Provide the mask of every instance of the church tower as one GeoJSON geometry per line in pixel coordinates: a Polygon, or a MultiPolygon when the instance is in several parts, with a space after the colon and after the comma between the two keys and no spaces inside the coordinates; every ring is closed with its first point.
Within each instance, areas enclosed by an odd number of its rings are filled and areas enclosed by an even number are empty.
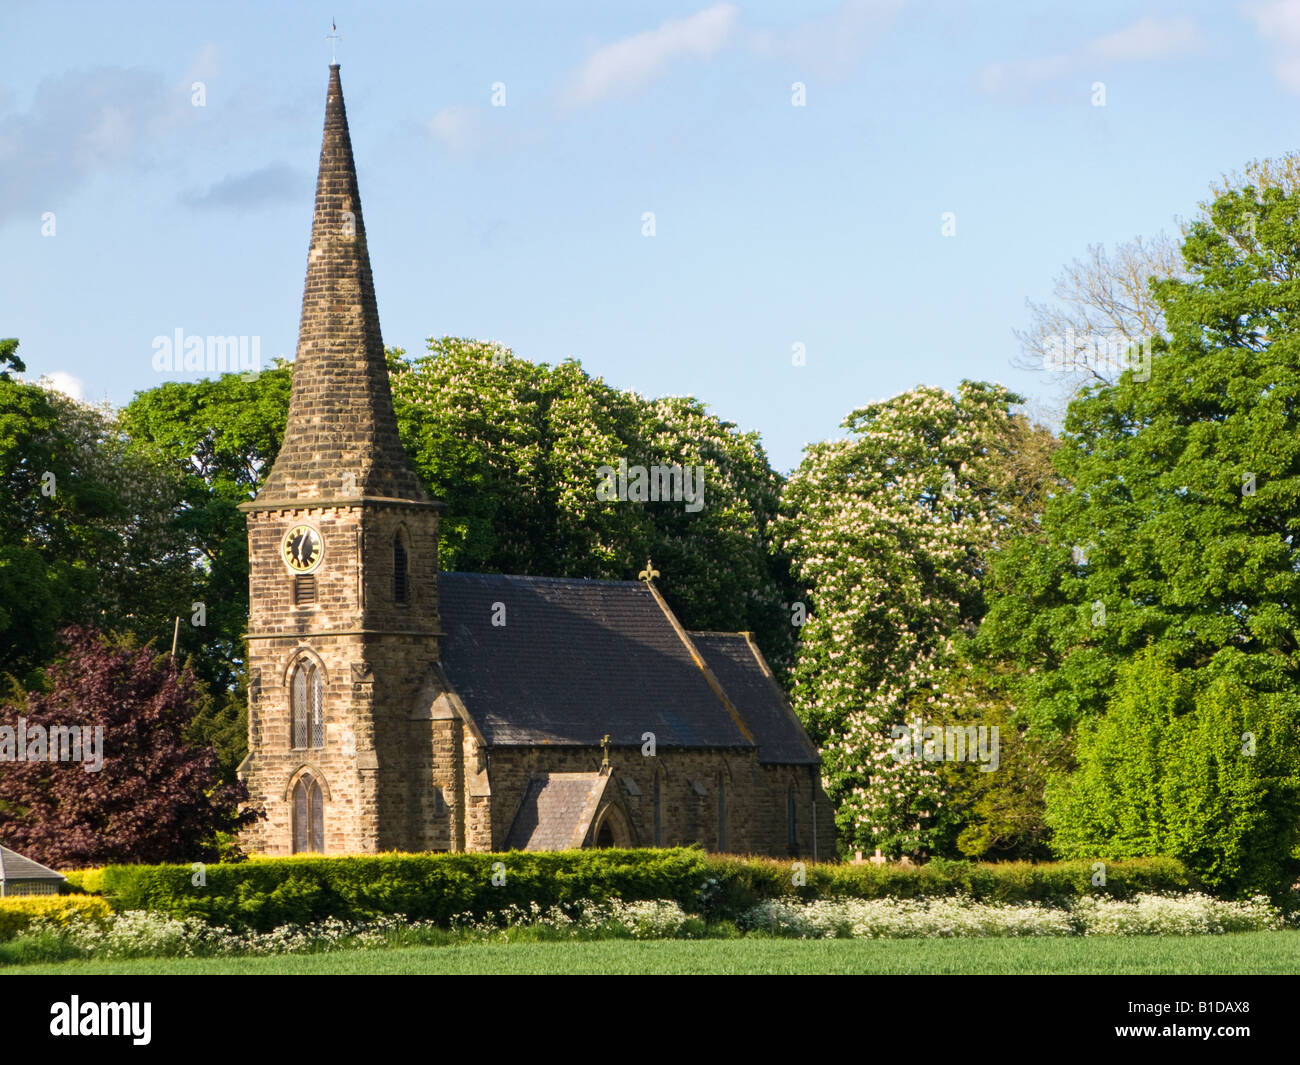
{"type": "Polygon", "coordinates": [[[338,66],[330,66],[324,130],[289,414],[281,449],[256,499],[245,504],[250,553],[249,684],[249,756],[240,768],[253,806],[266,814],[246,833],[245,846],[262,854],[443,849],[447,844],[446,809],[434,773],[434,729],[423,696],[439,653],[438,512],[399,442],[338,66]]]}

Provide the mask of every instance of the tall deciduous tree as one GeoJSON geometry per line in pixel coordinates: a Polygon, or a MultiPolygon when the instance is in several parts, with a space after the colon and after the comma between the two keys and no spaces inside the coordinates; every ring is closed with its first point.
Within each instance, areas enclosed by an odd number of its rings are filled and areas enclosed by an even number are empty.
{"type": "MultiPolygon", "coordinates": [[[[39,667],[52,656],[56,630],[71,623],[106,625],[147,638],[158,635],[174,612],[189,611],[189,561],[184,544],[171,534],[171,518],[177,499],[172,480],[154,463],[130,450],[112,414],[59,393],[0,374],[0,669],[34,685],[39,667]]],[[[16,365],[15,343],[8,342],[10,363],[16,365]]]]}
{"type": "MultiPolygon", "coordinates": [[[[1015,332],[1021,348],[1019,365],[1032,369],[1059,368],[1063,360],[1058,353],[1067,336],[1094,341],[1116,339],[1127,345],[1140,344],[1164,333],[1164,314],[1150,282],[1184,276],[1178,241],[1163,232],[1152,239],[1139,238],[1120,244],[1110,251],[1101,245],[1090,245],[1084,257],[1075,259],[1060,272],[1053,285],[1053,303],[1028,302],[1032,320],[1028,329],[1015,332]]],[[[1108,383],[1116,379],[1119,372],[1096,362],[1066,372],[1061,381],[1070,396],[1082,385],[1099,380],[1108,383]]]]}
{"type": "Polygon", "coordinates": [[[1300,196],[1246,189],[1220,196],[1210,221],[1194,224],[1184,248],[1193,281],[1166,281],[1157,286],[1172,338],[1159,346],[1148,381],[1127,373],[1114,386],[1097,386],[1071,404],[1056,463],[1072,487],[1049,501],[1039,536],[1026,538],[1000,553],[993,573],[991,608],[980,638],[982,646],[1019,664],[1017,700],[1040,725],[1063,729],[1102,711],[1119,662],[1155,641],[1177,668],[1200,668],[1224,652],[1247,656],[1252,670],[1281,684],[1293,684],[1298,666],[1300,583],[1295,536],[1300,530],[1300,340],[1293,277],[1300,268],[1294,240],[1300,196]],[[1240,240],[1252,240],[1250,252],[1240,250],[1240,240]]]}
{"type": "Polygon", "coordinates": [[[808,586],[811,610],[798,648],[793,695],[796,708],[823,750],[828,793],[837,806],[841,838],[850,846],[916,853],[936,848],[951,832],[940,816],[946,792],[932,762],[897,759],[892,729],[919,718],[925,725],[950,723],[961,708],[946,681],[955,665],[955,642],[977,624],[983,613],[982,581],[992,548],[1020,523],[1018,495],[1006,476],[1008,458],[1022,434],[1034,432],[1011,412],[1019,398],[1000,386],[965,381],[956,395],[925,386],[851,413],[844,422],[849,438],[811,446],[785,488],[780,534],[799,578],[808,586]]]}
{"type": "Polygon", "coordinates": [[[170,382],[138,394],[122,412],[121,423],[137,452],[161,461],[169,469],[177,498],[170,516],[172,540],[185,551],[190,567],[187,596],[182,605],[180,650],[192,654],[195,671],[218,696],[236,684],[245,657],[242,637],[248,617],[248,555],[246,522],[237,505],[253,496],[277,456],[287,418],[292,368],[282,360],[258,375],[228,374],[195,382],[170,382]]]}
{"type": "MultiPolygon", "coordinates": [[[[1177,237],[1162,232],[1151,238],[1137,237],[1107,250],[1103,245],[1089,245],[1085,254],[1066,265],[1054,280],[1051,302],[1027,301],[1030,314],[1029,328],[1014,331],[1020,347],[1017,365],[1030,369],[1050,368],[1060,376],[1059,405],[1052,413],[1054,422],[1081,387],[1099,382],[1116,384],[1120,371],[1113,366],[1090,364],[1060,373],[1061,348],[1067,336],[1095,341],[1117,339],[1128,345],[1144,343],[1166,333],[1165,313],[1152,282],[1190,279],[1180,248],[1191,227],[1184,225],[1177,237]]],[[[1261,193],[1272,188],[1288,196],[1300,189],[1300,152],[1254,161],[1210,186],[1215,197],[1249,185],[1261,193]]],[[[1200,203],[1201,223],[1211,219],[1213,200],[1200,203]]],[[[1248,216],[1244,217],[1245,236],[1253,223],[1248,216]]]]}
{"type": "Polygon", "coordinates": [[[781,481],[769,463],[756,433],[743,433],[691,397],[648,398],[613,388],[571,360],[554,367],[526,362],[499,345],[445,338],[430,341],[430,353],[398,369],[392,380],[400,430],[428,487],[448,504],[442,536],[443,566],[449,569],[630,580],[653,558],[663,593],[689,627],[753,631],[777,669],[785,664],[794,640],[786,604],[792,597],[781,559],[771,554],[769,526],[775,516],[781,481]],[[643,502],[599,499],[600,467],[618,467],[620,459],[629,466],[688,465],[704,469],[703,508],[691,511],[680,501],[643,502]]]}
{"type": "MultiPolygon", "coordinates": [[[[1170,693],[1184,689],[1203,701],[1216,678],[1229,678],[1243,699],[1283,707],[1300,692],[1300,388],[1300,252],[1300,191],[1247,187],[1224,191],[1188,231],[1183,250],[1190,279],[1158,282],[1155,289],[1170,335],[1158,347],[1148,380],[1127,372],[1115,384],[1094,386],[1071,404],[1056,464],[1072,488],[1050,500],[1038,535],[1023,538],[999,554],[990,584],[991,605],[976,646],[1014,667],[1009,692],[1035,729],[1066,735],[1081,726],[1090,737],[1084,768],[1127,757],[1121,732],[1095,724],[1108,711],[1121,669],[1149,648],[1178,679],[1149,713],[1161,735],[1192,720],[1170,693]]],[[[1285,795],[1297,785],[1277,751],[1253,764],[1267,769],[1263,811],[1238,808],[1239,823],[1220,838],[1249,836],[1246,821],[1265,815],[1275,841],[1296,829],[1285,795]]],[[[1206,875],[1230,877],[1227,844],[1176,845],[1170,833],[1153,832],[1145,840],[1165,853],[1188,853],[1206,875]]],[[[1060,822],[1062,847],[1105,846],[1105,823],[1072,816],[1060,822]]],[[[1227,753],[1200,728],[1184,732],[1185,755],[1206,775],[1227,753]]],[[[1286,730],[1270,729],[1257,743],[1281,743],[1286,730]]]]}

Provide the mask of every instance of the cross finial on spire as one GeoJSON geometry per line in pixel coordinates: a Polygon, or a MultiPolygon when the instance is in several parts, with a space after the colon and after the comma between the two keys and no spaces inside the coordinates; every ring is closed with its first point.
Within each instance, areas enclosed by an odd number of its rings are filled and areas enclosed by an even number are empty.
{"type": "Polygon", "coordinates": [[[341,39],[341,35],[337,35],[337,26],[332,18],[331,23],[332,34],[326,35],[326,39],[331,40],[331,66],[337,66],[336,49],[336,42],[341,39]]]}

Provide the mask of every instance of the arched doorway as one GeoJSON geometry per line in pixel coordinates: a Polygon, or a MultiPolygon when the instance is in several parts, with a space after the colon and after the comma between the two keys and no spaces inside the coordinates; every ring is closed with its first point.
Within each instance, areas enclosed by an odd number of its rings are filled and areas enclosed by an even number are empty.
{"type": "Polygon", "coordinates": [[[617,806],[611,804],[606,806],[598,812],[591,836],[594,848],[629,847],[634,846],[630,825],[625,815],[617,806]]]}

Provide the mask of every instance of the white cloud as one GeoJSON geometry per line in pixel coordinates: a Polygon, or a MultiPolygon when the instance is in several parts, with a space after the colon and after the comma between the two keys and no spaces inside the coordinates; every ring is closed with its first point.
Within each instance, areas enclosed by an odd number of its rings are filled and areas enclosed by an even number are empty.
{"type": "Polygon", "coordinates": [[[667,20],[658,27],[614,42],[597,49],[578,71],[568,95],[568,102],[579,105],[591,104],[607,97],[635,90],[650,82],[673,62],[686,57],[709,59],[728,44],[740,10],[731,3],[722,3],[702,10],[687,18],[667,20]]]}
{"type": "Polygon", "coordinates": [[[166,112],[167,96],[160,78],[139,71],[114,68],[69,72],[44,81],[37,87],[29,111],[0,114],[0,219],[20,214],[37,215],[44,210],[58,210],[77,186],[95,172],[133,165],[139,157],[138,145],[148,141],[152,125],[166,112]]]}
{"type": "Polygon", "coordinates": [[[1243,4],[1241,11],[1254,22],[1260,35],[1271,42],[1278,54],[1274,62],[1274,73],[1285,86],[1293,91],[1300,92],[1300,0],[1268,0],[1268,2],[1243,4]]]}
{"type": "Polygon", "coordinates": [[[219,68],[217,46],[210,42],[203,46],[196,55],[186,73],[181,80],[181,86],[187,93],[194,80],[205,81],[216,77],[219,68]]]}
{"type": "Polygon", "coordinates": [[[468,147],[474,139],[479,125],[479,108],[453,105],[445,107],[437,112],[428,122],[428,132],[433,139],[440,142],[453,151],[460,151],[468,147]]]}
{"type": "Polygon", "coordinates": [[[181,201],[192,207],[243,210],[255,209],[278,204],[299,202],[309,187],[305,176],[285,163],[273,163],[251,171],[228,175],[212,185],[204,192],[182,194],[181,201]]]}
{"type": "Polygon", "coordinates": [[[906,6],[909,0],[843,0],[838,8],[830,14],[812,18],[786,31],[760,30],[751,35],[751,47],[761,58],[789,58],[805,65],[813,72],[833,74],[845,68],[868,46],[883,36],[906,6]]]}
{"type": "Polygon", "coordinates": [[[995,93],[1013,85],[1033,85],[1065,74],[1077,65],[1074,57],[1067,55],[1056,55],[1032,59],[990,63],[977,74],[977,85],[986,92],[995,93]]]}
{"type": "Polygon", "coordinates": [[[1129,26],[1091,41],[1088,46],[1088,54],[1103,59],[1119,61],[1138,61],[1191,53],[1199,50],[1203,43],[1201,32],[1195,20],[1190,16],[1182,15],[1165,18],[1147,15],[1129,26]]]}
{"type": "Polygon", "coordinates": [[[1203,47],[1203,38],[1199,26],[1191,16],[1179,15],[1170,17],[1146,16],[1123,28],[1091,39],[1079,51],[1028,59],[989,63],[976,75],[976,83],[985,92],[994,93],[1011,88],[1029,86],[1085,69],[1092,69],[1100,62],[1118,63],[1148,61],[1195,53],[1203,47]]]}
{"type": "MultiPolygon", "coordinates": [[[[93,174],[142,166],[175,130],[195,121],[195,109],[191,106],[189,82],[169,86],[160,73],[135,68],[103,67],[90,70],[69,70],[38,83],[27,111],[16,111],[8,94],[0,94],[0,223],[19,215],[38,216],[42,211],[59,209],[93,174]]],[[[199,52],[190,70],[215,74],[215,51],[209,44],[199,52]]]]}
{"type": "Polygon", "coordinates": [[[80,378],[62,371],[55,371],[42,376],[39,383],[45,388],[63,393],[78,401],[85,401],[85,384],[80,378]]]}

